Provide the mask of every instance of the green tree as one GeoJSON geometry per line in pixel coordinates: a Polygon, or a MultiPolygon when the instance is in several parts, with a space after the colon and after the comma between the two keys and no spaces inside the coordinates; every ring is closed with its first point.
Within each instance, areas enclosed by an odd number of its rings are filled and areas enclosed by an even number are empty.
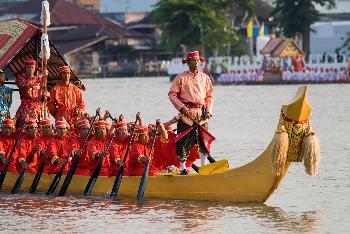
{"type": "Polygon", "coordinates": [[[329,4],[329,6],[334,6],[336,0],[276,0],[274,4],[274,8],[271,14],[276,17],[277,21],[283,32],[287,37],[292,37],[298,34],[302,34],[303,44],[303,48],[304,52],[308,55],[310,50],[310,25],[320,19],[321,13],[315,8],[315,4],[319,4],[322,6],[329,4]]]}
{"type": "Polygon", "coordinates": [[[171,51],[177,51],[182,43],[190,48],[201,47],[206,51],[207,56],[212,54],[223,55],[227,53],[227,48],[238,43],[237,32],[233,29],[230,18],[228,13],[230,8],[235,4],[251,13],[252,5],[253,0],[213,0],[209,1],[195,0],[159,0],[151,14],[154,22],[159,25],[162,31],[161,39],[164,46],[171,51]]]}

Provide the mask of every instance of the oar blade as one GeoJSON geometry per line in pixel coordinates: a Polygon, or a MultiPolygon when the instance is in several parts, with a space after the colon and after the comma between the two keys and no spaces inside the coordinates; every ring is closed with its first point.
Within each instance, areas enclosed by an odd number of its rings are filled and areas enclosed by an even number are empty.
{"type": "Polygon", "coordinates": [[[147,182],[148,175],[149,169],[149,160],[147,160],[147,162],[145,166],[145,169],[142,176],[139,187],[137,196],[137,200],[142,200],[144,195],[145,190],[147,182]]]}
{"type": "Polygon", "coordinates": [[[14,186],[11,191],[11,194],[17,194],[21,186],[24,179],[26,173],[26,169],[23,169],[23,170],[17,179],[14,186]]]}
{"type": "Polygon", "coordinates": [[[59,183],[63,173],[63,168],[65,167],[63,167],[59,170],[58,174],[57,172],[56,174],[53,181],[52,182],[46,194],[46,196],[48,196],[52,194],[56,189],[59,183]]]}
{"type": "Polygon", "coordinates": [[[41,178],[41,174],[42,175],[46,160],[46,157],[44,157],[43,161],[42,161],[40,166],[34,178],[30,188],[29,193],[35,193],[36,190],[41,178]]]}
{"type": "Polygon", "coordinates": [[[114,200],[117,196],[117,194],[119,190],[119,188],[121,184],[121,183],[124,169],[124,165],[120,167],[116,176],[116,178],[114,182],[110,196],[110,198],[114,198],[114,200]]]}
{"type": "Polygon", "coordinates": [[[65,179],[61,188],[58,196],[64,196],[68,188],[74,174],[79,160],[79,158],[77,155],[73,160],[73,161],[65,179]]]}
{"type": "Polygon", "coordinates": [[[83,196],[88,196],[90,195],[98,177],[102,166],[103,157],[98,163],[91,176],[89,180],[87,185],[86,186],[84,191],[83,196]]]}

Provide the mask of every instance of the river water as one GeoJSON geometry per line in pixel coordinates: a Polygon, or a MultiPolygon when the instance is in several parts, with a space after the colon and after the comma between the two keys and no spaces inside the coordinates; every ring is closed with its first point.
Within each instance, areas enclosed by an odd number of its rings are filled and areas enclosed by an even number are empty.
{"type": "MultiPolygon", "coordinates": [[[[169,200],[147,200],[140,204],[134,199],[125,199],[114,201],[102,198],[89,198],[73,197],[57,198],[23,194],[14,196],[0,192],[0,232],[7,233],[30,232],[55,233],[59,232],[72,233],[96,232],[113,233],[119,232],[130,233],[198,233],[349,233],[350,223],[350,143],[349,139],[350,123],[350,84],[329,84],[327,85],[308,85],[309,101],[313,107],[311,123],[319,138],[321,149],[321,161],[318,175],[314,177],[307,176],[302,165],[292,165],[287,175],[273,195],[263,205],[254,203],[240,204],[213,202],[169,200]]],[[[272,138],[278,120],[281,104],[288,104],[297,91],[298,85],[274,86],[214,86],[214,115],[208,128],[217,138],[212,145],[212,156],[217,159],[228,159],[232,168],[240,166],[256,158],[267,146],[272,138]]],[[[130,120],[134,120],[136,112],[141,111],[146,122],[154,122],[156,118],[166,121],[177,114],[166,96],[170,85],[168,78],[162,78],[136,78],[83,80],[87,90],[84,95],[88,111],[93,113],[97,106],[109,110],[114,114],[124,113],[130,120]]],[[[13,110],[18,107],[18,94],[14,94],[13,110]]]]}

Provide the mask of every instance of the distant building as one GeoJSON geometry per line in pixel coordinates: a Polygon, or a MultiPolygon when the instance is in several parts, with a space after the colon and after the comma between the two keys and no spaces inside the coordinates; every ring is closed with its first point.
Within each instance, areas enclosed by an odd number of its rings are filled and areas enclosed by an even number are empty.
{"type": "Polygon", "coordinates": [[[335,6],[333,7],[328,6],[330,5],[321,6],[319,5],[318,4],[316,8],[319,10],[322,15],[321,17],[321,21],[346,21],[350,20],[350,1],[348,0],[337,0],[335,2],[335,6]]]}
{"type": "Polygon", "coordinates": [[[84,8],[93,12],[98,13],[100,11],[100,7],[101,5],[100,0],[74,0],[75,3],[80,6],[84,8]]]}
{"type": "Polygon", "coordinates": [[[18,3],[27,1],[29,0],[1,0],[0,3],[0,8],[3,9],[14,6],[15,5],[18,3]]]}
{"type": "Polygon", "coordinates": [[[310,53],[314,54],[335,53],[336,49],[342,46],[347,37],[346,33],[350,32],[350,21],[333,21],[331,22],[317,22],[311,25],[310,40],[310,53]]]}
{"type": "MultiPolygon", "coordinates": [[[[150,34],[138,32],[137,30],[130,30],[115,21],[105,18],[88,10],[82,8],[76,4],[65,0],[50,0],[51,25],[48,29],[49,38],[55,45],[57,49],[66,59],[69,64],[76,73],[83,74],[101,76],[133,75],[150,73],[159,74],[160,65],[160,61],[167,58],[167,53],[155,43],[155,39],[150,34]]],[[[26,19],[40,25],[41,3],[37,0],[29,0],[9,8],[4,14],[0,15],[0,19],[19,18],[26,19]]]]}
{"type": "Polygon", "coordinates": [[[126,24],[143,20],[147,14],[146,12],[110,12],[106,13],[101,13],[100,15],[104,16],[102,17],[108,18],[117,22],[121,24],[126,24]]]}

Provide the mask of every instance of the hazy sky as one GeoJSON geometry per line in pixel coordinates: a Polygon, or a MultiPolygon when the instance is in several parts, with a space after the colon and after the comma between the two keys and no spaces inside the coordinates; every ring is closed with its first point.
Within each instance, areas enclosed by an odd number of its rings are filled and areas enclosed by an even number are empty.
{"type": "Polygon", "coordinates": [[[122,12],[126,11],[131,12],[140,12],[151,11],[152,9],[152,5],[153,5],[158,1],[156,0],[101,0],[101,11],[104,12],[122,12]]]}

